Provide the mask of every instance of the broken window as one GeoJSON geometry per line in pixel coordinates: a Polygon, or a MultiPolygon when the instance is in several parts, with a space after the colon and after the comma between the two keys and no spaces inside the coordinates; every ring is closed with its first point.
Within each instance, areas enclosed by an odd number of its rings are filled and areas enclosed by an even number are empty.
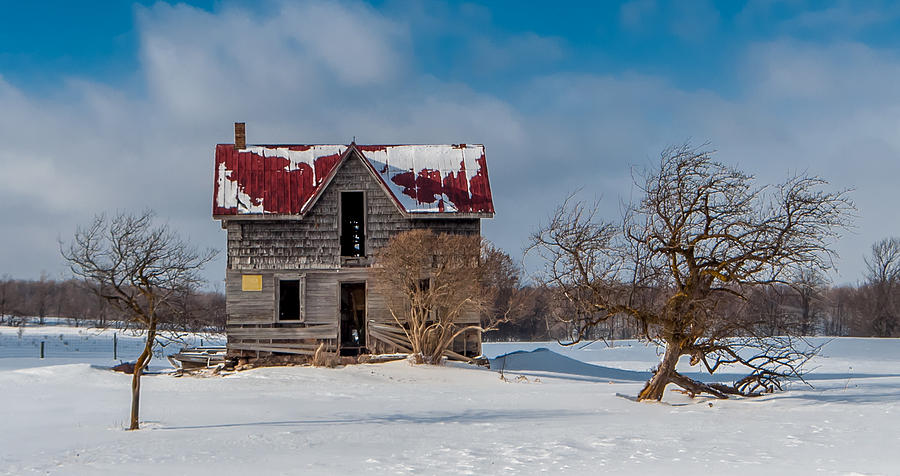
{"type": "Polygon", "coordinates": [[[361,257],[365,256],[365,215],[364,196],[363,192],[343,192],[341,195],[341,256],[354,257],[361,257]]]}
{"type": "Polygon", "coordinates": [[[279,280],[279,320],[285,321],[296,320],[300,320],[300,307],[301,291],[300,280],[279,280]]]}

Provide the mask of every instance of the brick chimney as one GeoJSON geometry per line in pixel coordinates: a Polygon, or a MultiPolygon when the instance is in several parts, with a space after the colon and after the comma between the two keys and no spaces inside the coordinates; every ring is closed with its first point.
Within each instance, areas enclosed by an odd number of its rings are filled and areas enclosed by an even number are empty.
{"type": "Polygon", "coordinates": [[[235,149],[246,149],[246,143],[245,122],[234,122],[234,130],[235,138],[234,143],[235,149]]]}

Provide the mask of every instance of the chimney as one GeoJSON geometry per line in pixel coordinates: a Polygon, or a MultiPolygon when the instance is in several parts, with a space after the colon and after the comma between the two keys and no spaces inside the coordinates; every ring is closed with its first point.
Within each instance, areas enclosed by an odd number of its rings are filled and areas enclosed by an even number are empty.
{"type": "Polygon", "coordinates": [[[235,139],[234,143],[235,149],[246,149],[246,143],[245,122],[234,122],[234,129],[235,139]]]}

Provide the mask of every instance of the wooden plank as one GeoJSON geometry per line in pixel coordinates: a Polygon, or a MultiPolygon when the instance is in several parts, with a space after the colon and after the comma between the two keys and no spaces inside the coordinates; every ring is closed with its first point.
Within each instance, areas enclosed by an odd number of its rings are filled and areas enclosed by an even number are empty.
{"type": "MultiPolygon", "coordinates": [[[[325,340],[314,343],[305,344],[303,343],[273,343],[239,342],[229,343],[233,346],[262,345],[273,348],[292,349],[303,349],[315,351],[321,344],[325,340]]],[[[327,351],[336,351],[336,345],[332,344],[326,344],[325,349],[327,351]]]]}
{"type": "Polygon", "coordinates": [[[398,326],[394,326],[374,323],[370,322],[368,326],[370,332],[377,332],[391,335],[395,337],[407,339],[406,334],[404,330],[398,326]]]}
{"type": "Polygon", "coordinates": [[[466,362],[473,362],[474,359],[465,356],[452,351],[448,349],[444,351],[444,354],[447,355],[450,360],[454,360],[466,362]]]}
{"type": "Polygon", "coordinates": [[[226,334],[231,337],[245,339],[249,338],[270,339],[324,339],[337,337],[337,326],[329,325],[321,325],[302,328],[285,328],[281,327],[275,328],[246,328],[226,327],[226,334]]]}
{"type": "Polygon", "coordinates": [[[234,344],[229,346],[231,349],[242,350],[266,352],[283,353],[292,354],[314,355],[317,350],[313,350],[294,348],[287,348],[273,347],[268,344],[234,344]]]}
{"type": "Polygon", "coordinates": [[[407,352],[412,352],[412,348],[410,342],[404,337],[402,340],[389,335],[385,333],[375,332],[370,331],[369,336],[375,340],[384,342],[388,344],[399,348],[407,352]]]}

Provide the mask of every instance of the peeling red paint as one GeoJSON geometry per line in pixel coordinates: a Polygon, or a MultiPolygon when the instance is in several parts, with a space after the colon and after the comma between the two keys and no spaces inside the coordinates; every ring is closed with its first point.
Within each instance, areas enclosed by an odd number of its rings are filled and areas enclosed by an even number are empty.
{"type": "MultiPolygon", "coordinates": [[[[336,153],[315,157],[315,151],[306,162],[279,157],[276,149],[302,152],[317,148],[323,152],[338,150],[345,147],[355,147],[378,180],[382,181],[400,207],[411,213],[494,213],[483,146],[460,144],[445,146],[364,145],[336,146],[290,145],[257,146],[242,150],[235,150],[232,144],[221,144],[216,146],[216,181],[214,187],[213,214],[228,215],[260,213],[297,214],[305,212],[303,208],[320,190],[321,186],[328,176],[334,173],[344,154],[336,153]],[[441,147],[461,150],[462,154],[481,151],[480,157],[476,158],[477,170],[468,172],[465,159],[461,160],[455,170],[442,170],[451,166],[427,151],[436,149],[440,155],[441,147]],[[401,157],[411,157],[415,168],[397,172],[397,166],[388,161],[381,165],[381,157],[391,157],[391,152],[408,147],[401,157]],[[236,197],[239,202],[242,198],[250,203],[234,204],[236,197]],[[387,180],[395,184],[388,187],[387,180]],[[365,157],[369,154],[379,159],[365,157]],[[225,188],[220,196],[220,186],[225,188]],[[389,175],[392,168],[396,173],[389,175]]],[[[470,154],[469,165],[473,166],[470,154]]]]}
{"type": "Polygon", "coordinates": [[[488,177],[485,154],[483,153],[476,161],[479,165],[479,169],[475,176],[473,176],[470,183],[471,197],[470,206],[472,210],[477,210],[494,213],[494,209],[492,201],[492,197],[488,177]]]}
{"type": "Polygon", "coordinates": [[[426,168],[419,172],[416,182],[416,198],[419,203],[428,204],[435,203],[443,192],[441,173],[439,170],[434,170],[426,168]]]}
{"type": "MultiPolygon", "coordinates": [[[[265,157],[252,152],[237,150],[230,144],[223,144],[216,147],[216,169],[218,174],[219,164],[224,164],[226,171],[230,172],[226,179],[236,182],[243,193],[250,197],[251,203],[244,204],[247,208],[262,205],[266,213],[297,214],[301,212],[302,207],[314,194],[323,177],[327,176],[340,160],[340,155],[330,155],[317,158],[314,162],[315,170],[307,164],[301,163],[293,170],[286,170],[291,164],[290,160],[280,157],[265,157]]],[[[218,179],[215,185],[213,214],[218,215],[239,214],[237,207],[227,207],[219,206],[215,199],[219,192],[218,179]]],[[[292,145],[291,150],[308,150],[308,146],[304,149],[292,145]]]]}
{"type": "Polygon", "coordinates": [[[364,153],[367,152],[374,152],[385,151],[390,147],[394,147],[396,146],[382,145],[356,145],[357,149],[364,153]]]}
{"type": "Polygon", "coordinates": [[[391,181],[404,188],[402,193],[414,199],[417,199],[415,184],[416,180],[415,175],[412,171],[397,174],[392,177],[391,181]]]}

